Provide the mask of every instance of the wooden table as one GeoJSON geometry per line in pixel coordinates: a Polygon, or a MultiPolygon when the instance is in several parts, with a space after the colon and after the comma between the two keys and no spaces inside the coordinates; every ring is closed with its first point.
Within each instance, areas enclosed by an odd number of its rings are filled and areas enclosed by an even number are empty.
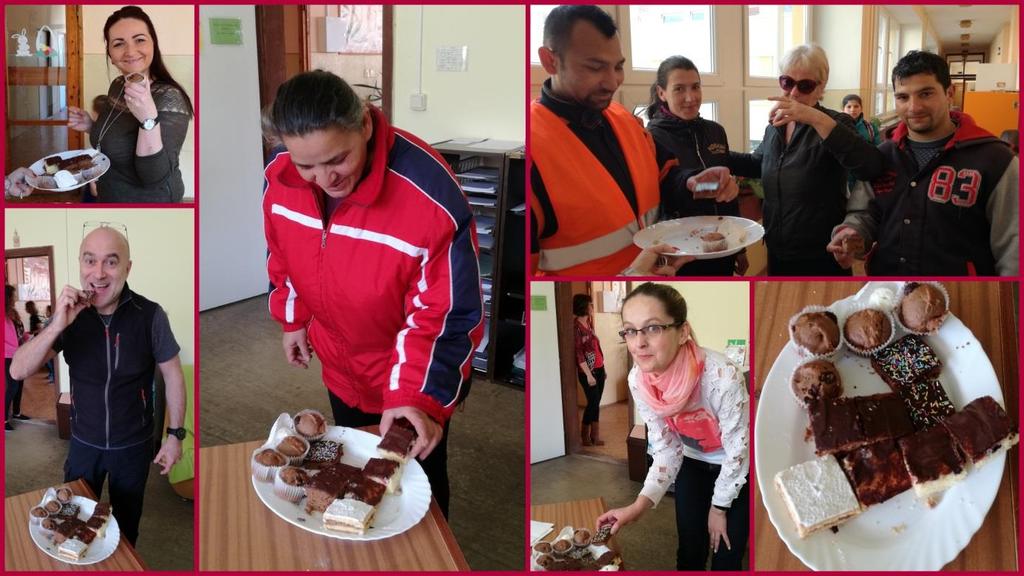
{"type": "MultiPolygon", "coordinates": [[[[1014,282],[943,282],[950,295],[950,309],[974,334],[990,358],[1003,392],[1007,412],[1015,419],[1018,412],[1018,378],[1017,299],[1014,282]]],[[[789,318],[808,304],[826,305],[856,293],[864,282],[758,282],[755,288],[755,364],[757,379],[755,403],[769,371],[777,356],[788,341],[787,324],[789,318]]],[[[961,571],[1001,571],[1017,569],[1017,492],[1018,448],[1010,451],[996,498],[981,527],[964,550],[943,569],[961,571]]],[[[780,539],[765,510],[755,478],[755,569],[759,571],[784,571],[807,570],[780,539]]]]}
{"type": "Polygon", "coordinates": [[[386,539],[370,541],[348,541],[315,534],[293,525],[280,518],[262,503],[251,485],[250,456],[264,441],[243,443],[200,449],[199,494],[200,524],[200,570],[283,571],[468,571],[469,567],[437,503],[432,498],[428,512],[418,524],[402,534],[386,539]]]}
{"type": "MultiPolygon", "coordinates": [[[[564,527],[584,528],[593,531],[598,517],[607,511],[603,498],[599,497],[593,499],[534,505],[531,506],[531,520],[555,524],[552,531],[540,540],[551,542],[564,527]]],[[[607,546],[621,555],[616,537],[614,536],[609,539],[607,546]]]]}
{"type": "MultiPolygon", "coordinates": [[[[47,489],[43,489],[5,498],[5,572],[18,571],[141,571],[148,570],[135,550],[123,537],[113,554],[104,561],[88,565],[73,565],[56,560],[38,548],[32,541],[28,530],[29,510],[40,502],[47,489]]],[[[96,496],[84,481],[80,479],[64,485],[71,488],[74,494],[95,500],[96,496]]]]}

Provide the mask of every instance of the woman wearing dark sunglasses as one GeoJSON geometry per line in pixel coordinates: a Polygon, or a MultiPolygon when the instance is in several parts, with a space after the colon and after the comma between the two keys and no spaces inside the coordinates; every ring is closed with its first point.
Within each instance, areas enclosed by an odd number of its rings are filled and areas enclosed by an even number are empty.
{"type": "Polygon", "coordinates": [[[639,495],[631,505],[610,510],[597,519],[598,526],[612,522],[612,534],[638,520],[649,509],[657,505],[673,481],[678,537],[677,570],[704,570],[710,553],[712,570],[741,570],[749,532],[749,426],[749,399],[742,371],[717,352],[699,346],[687,320],[687,305],[682,295],[669,285],[644,282],[625,298],[621,308],[623,330],[619,333],[635,363],[627,381],[639,413],[648,428],[648,439],[653,460],[639,495]]]}
{"type": "Polygon", "coordinates": [[[730,153],[730,169],[737,175],[761,178],[765,194],[764,207],[765,239],[768,251],[768,274],[773,275],[851,275],[850,270],[843,270],[825,249],[830,241],[832,228],[844,221],[848,173],[860,180],[870,180],[880,175],[884,168],[884,158],[876,148],[858,136],[852,119],[846,114],[825,108],[820,104],[829,75],[826,53],[817,45],[801,45],[788,52],[782,60],[779,82],[783,95],[769,99],[775,102],[770,112],[764,137],[754,154],[730,153]]]}

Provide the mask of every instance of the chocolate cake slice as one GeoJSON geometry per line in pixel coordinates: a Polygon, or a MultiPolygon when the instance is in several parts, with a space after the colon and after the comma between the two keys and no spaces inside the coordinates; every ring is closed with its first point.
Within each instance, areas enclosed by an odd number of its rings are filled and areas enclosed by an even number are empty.
{"type": "Polygon", "coordinates": [[[893,439],[912,434],[915,430],[910,417],[901,399],[896,394],[888,393],[855,398],[857,405],[860,424],[866,440],[872,442],[887,439],[893,439]]]}
{"type": "Polygon", "coordinates": [[[835,399],[820,399],[809,407],[809,417],[818,455],[831,454],[842,451],[848,451],[867,443],[860,424],[857,402],[855,398],[844,397],[835,399]]]}
{"type": "Polygon", "coordinates": [[[955,409],[940,381],[932,379],[925,379],[912,382],[902,382],[898,384],[897,391],[907,409],[916,430],[924,430],[937,425],[946,417],[954,413],[955,409]]]}
{"type": "Polygon", "coordinates": [[[883,502],[911,488],[911,480],[904,463],[903,457],[895,440],[889,439],[864,446],[850,452],[841,459],[843,467],[861,504],[866,507],[883,502]]]}
{"type": "Polygon", "coordinates": [[[914,335],[907,335],[874,354],[872,358],[872,365],[881,378],[890,386],[894,392],[898,392],[899,383],[907,383],[925,379],[936,379],[942,370],[942,363],[933,350],[921,337],[914,335]]]}
{"type": "Polygon", "coordinates": [[[916,495],[921,498],[926,498],[945,490],[966,477],[963,458],[954,445],[952,439],[943,426],[937,426],[930,429],[918,432],[913,435],[902,438],[898,441],[907,470],[910,476],[916,495]]]}
{"type": "Polygon", "coordinates": [[[392,425],[381,441],[378,445],[378,456],[385,459],[393,460],[399,463],[404,463],[408,456],[417,437],[415,432],[402,425],[392,425]]]}
{"type": "Polygon", "coordinates": [[[1019,435],[1016,426],[1003,409],[990,395],[974,399],[961,411],[946,417],[942,423],[960,449],[975,466],[981,466],[993,455],[1003,450],[1007,450],[1018,442],[1019,435]]]}
{"type": "Polygon", "coordinates": [[[315,511],[323,512],[334,500],[340,496],[345,489],[349,481],[354,475],[359,473],[359,469],[342,463],[335,463],[323,469],[311,478],[305,487],[307,499],[306,512],[311,513],[315,511]]]}
{"type": "Polygon", "coordinates": [[[384,495],[386,489],[384,485],[369,479],[363,475],[359,474],[352,477],[349,481],[344,491],[344,497],[350,499],[356,500],[374,506],[378,505],[381,501],[384,495]]]}

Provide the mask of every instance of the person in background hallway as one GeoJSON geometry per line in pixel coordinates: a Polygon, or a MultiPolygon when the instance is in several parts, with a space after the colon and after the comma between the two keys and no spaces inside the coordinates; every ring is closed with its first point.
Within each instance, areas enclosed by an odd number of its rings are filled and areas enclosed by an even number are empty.
{"type": "Polygon", "coordinates": [[[602,446],[606,443],[600,439],[600,404],[607,375],[604,368],[604,356],[593,323],[593,305],[591,296],[584,294],[575,294],[573,300],[575,354],[577,365],[577,374],[587,401],[582,417],[581,438],[583,446],[602,446]]]}
{"type": "Polygon", "coordinates": [[[24,333],[24,326],[15,307],[17,291],[14,286],[7,284],[5,288],[5,371],[5,431],[15,430],[11,423],[12,408],[16,398],[20,399],[23,384],[23,380],[12,378],[11,369],[13,357],[22,341],[24,333]]]}
{"type": "Polygon", "coordinates": [[[866,118],[863,114],[862,102],[860,96],[856,94],[848,94],[842,99],[843,111],[854,119],[856,131],[864,140],[876,146],[880,144],[882,140],[880,132],[877,126],[866,118]]]}

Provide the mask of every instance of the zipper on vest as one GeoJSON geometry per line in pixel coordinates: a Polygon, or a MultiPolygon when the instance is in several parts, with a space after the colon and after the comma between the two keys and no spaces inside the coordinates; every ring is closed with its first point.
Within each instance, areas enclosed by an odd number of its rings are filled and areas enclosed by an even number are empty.
{"type": "Polygon", "coordinates": [[[106,448],[109,449],[110,425],[109,389],[112,375],[112,371],[110,354],[111,352],[110,347],[109,326],[105,326],[106,353],[106,357],[108,372],[106,381],[104,394],[105,414],[105,440],[106,448]]]}
{"type": "Polygon", "coordinates": [[[119,364],[119,348],[120,336],[119,331],[115,336],[115,351],[114,370],[117,371],[119,364]]]}

